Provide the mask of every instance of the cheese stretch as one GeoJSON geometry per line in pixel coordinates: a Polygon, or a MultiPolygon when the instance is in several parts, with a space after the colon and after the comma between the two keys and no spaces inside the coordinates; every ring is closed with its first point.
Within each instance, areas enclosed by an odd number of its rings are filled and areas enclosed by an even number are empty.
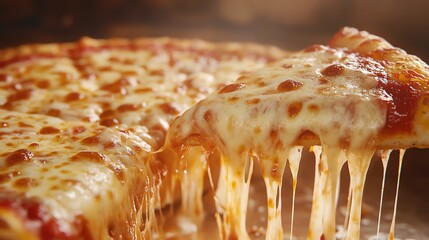
{"type": "Polygon", "coordinates": [[[231,82],[242,73],[257,69],[283,56],[285,52],[275,47],[241,43],[211,43],[200,40],[163,38],[117,39],[97,40],[83,37],[79,42],[25,45],[0,51],[0,137],[2,144],[0,151],[0,239],[148,239],[158,234],[154,216],[155,210],[175,201],[175,197],[162,190],[176,186],[163,162],[172,159],[168,154],[155,154],[151,153],[162,145],[169,125],[179,114],[216,89],[231,82]],[[17,159],[17,164],[6,164],[17,159]]]}
{"type": "MultiPolygon", "coordinates": [[[[252,73],[243,75],[235,83],[225,86],[216,93],[209,96],[184,113],[173,123],[168,132],[167,147],[174,149],[183,155],[187,148],[200,144],[208,154],[218,150],[221,156],[220,175],[216,193],[219,224],[222,239],[249,239],[246,227],[246,214],[250,181],[254,162],[258,163],[266,185],[268,209],[266,239],[283,239],[282,218],[281,213],[282,181],[285,168],[289,165],[296,188],[296,178],[302,146],[310,146],[315,155],[316,166],[312,208],[307,239],[335,239],[337,222],[335,218],[337,196],[341,169],[347,163],[350,175],[350,204],[345,239],[360,239],[362,202],[367,170],[373,156],[378,149],[409,147],[415,145],[427,145],[429,140],[426,134],[415,130],[426,126],[420,124],[426,113],[422,108],[425,96],[422,92],[427,92],[428,67],[418,59],[398,49],[394,48],[384,40],[354,29],[345,28],[334,37],[329,46],[317,45],[289,55],[285,58],[252,73]],[[402,100],[409,105],[404,109],[402,100]],[[413,80],[413,71],[417,77],[413,80]]],[[[393,226],[390,234],[393,239],[393,226]]]]}

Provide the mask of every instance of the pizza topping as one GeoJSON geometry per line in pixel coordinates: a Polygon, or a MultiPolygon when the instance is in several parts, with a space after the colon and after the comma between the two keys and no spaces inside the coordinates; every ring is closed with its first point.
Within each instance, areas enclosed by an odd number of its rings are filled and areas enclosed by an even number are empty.
{"type": "Polygon", "coordinates": [[[417,105],[421,95],[419,92],[419,88],[416,84],[412,82],[404,83],[388,81],[389,82],[380,82],[379,87],[385,91],[388,95],[392,97],[392,101],[387,102],[388,107],[386,121],[386,125],[383,131],[384,134],[393,134],[397,132],[407,131],[412,133],[413,127],[413,122],[417,109],[417,105]]]}

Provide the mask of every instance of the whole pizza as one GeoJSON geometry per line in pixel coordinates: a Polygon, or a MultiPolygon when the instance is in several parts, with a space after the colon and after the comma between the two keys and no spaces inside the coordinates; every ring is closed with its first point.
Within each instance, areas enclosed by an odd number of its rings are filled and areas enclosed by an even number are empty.
{"type": "MultiPolygon", "coordinates": [[[[336,239],[336,197],[339,174],[343,165],[348,164],[351,179],[349,218],[342,238],[359,240],[363,188],[368,167],[374,152],[381,150],[386,159],[392,149],[428,146],[429,67],[418,58],[392,46],[385,39],[351,28],[344,28],[326,45],[315,45],[298,52],[288,52],[275,47],[248,43],[214,43],[193,39],[154,38],[97,40],[83,37],[79,42],[25,45],[0,51],[0,135],[2,146],[0,150],[0,239],[137,239],[168,238],[161,228],[164,218],[157,213],[162,208],[177,201],[182,205],[180,213],[196,223],[203,217],[202,194],[206,188],[215,191],[216,215],[220,239],[248,239],[252,237],[245,224],[250,180],[254,163],[259,165],[266,188],[268,215],[264,234],[266,239],[283,239],[281,196],[283,173],[286,166],[290,167],[294,181],[294,191],[303,146],[315,153],[316,166],[312,208],[307,239],[336,239]],[[210,168],[209,161],[220,161],[219,168],[210,168]],[[208,170],[211,183],[204,184],[204,176],[208,170]],[[218,176],[217,184],[212,177],[214,171],[218,176]]],[[[293,238],[293,215],[289,238],[293,238]]],[[[393,239],[394,217],[390,234],[393,239]]]]}

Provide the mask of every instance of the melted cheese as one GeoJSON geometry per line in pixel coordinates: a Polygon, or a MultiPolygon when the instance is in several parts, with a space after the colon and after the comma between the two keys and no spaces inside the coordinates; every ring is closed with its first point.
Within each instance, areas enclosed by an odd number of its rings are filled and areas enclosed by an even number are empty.
{"type": "MultiPolygon", "coordinates": [[[[345,239],[360,239],[362,201],[367,170],[377,148],[415,144],[427,144],[429,139],[420,133],[414,135],[415,123],[414,118],[421,109],[408,111],[401,106],[403,98],[396,93],[410,94],[410,107],[421,100],[411,92],[407,92],[407,86],[392,67],[399,54],[407,55],[397,49],[382,49],[392,47],[379,38],[372,38],[370,47],[354,50],[361,45],[350,45],[350,49],[321,46],[314,46],[302,51],[289,55],[284,59],[252,73],[243,75],[234,83],[226,86],[189,109],[174,122],[169,130],[166,146],[173,149],[184,149],[191,145],[200,145],[208,151],[219,150],[222,156],[217,194],[221,206],[219,210],[219,225],[222,239],[249,239],[246,229],[246,212],[248,199],[249,179],[244,173],[250,156],[257,159],[266,185],[268,208],[266,239],[283,239],[281,216],[282,181],[284,169],[289,158],[293,179],[296,179],[298,159],[291,151],[297,145],[313,146],[316,158],[316,165],[313,202],[307,239],[336,239],[336,222],[335,218],[340,174],[343,165],[347,162],[350,175],[350,193],[348,218],[345,239]],[[376,51],[383,52],[388,56],[385,60],[381,54],[374,58],[376,51]],[[396,124],[402,121],[403,127],[396,124]]],[[[339,35],[332,44],[344,44],[339,35]]],[[[357,38],[365,38],[365,34],[353,32],[357,38]]],[[[428,66],[424,65],[419,71],[427,73],[428,66]]],[[[423,88],[416,91],[427,91],[423,88]]],[[[427,81],[422,74],[422,80],[427,81]]],[[[363,45],[369,43],[361,41],[363,45]]]]}
{"type": "MultiPolygon", "coordinates": [[[[178,182],[171,174],[174,170],[161,161],[170,162],[174,157],[167,153],[148,155],[149,149],[157,149],[163,144],[165,132],[175,117],[214,90],[232,81],[241,74],[261,67],[285,54],[277,48],[250,44],[221,43],[213,44],[198,40],[183,40],[163,38],[127,40],[121,39],[99,40],[84,38],[77,43],[30,45],[0,51],[0,108],[4,109],[1,114],[15,116],[5,122],[23,118],[23,125],[31,126],[25,133],[5,134],[11,143],[0,150],[4,157],[20,148],[15,142],[27,144],[27,140],[37,142],[40,147],[33,151],[35,163],[14,166],[25,179],[31,179],[30,183],[37,182],[37,186],[18,191],[24,199],[30,198],[47,208],[47,216],[58,221],[62,232],[66,235],[99,239],[116,238],[147,238],[161,234],[154,223],[154,210],[174,201],[178,182]],[[52,134],[37,136],[37,130],[43,127],[52,134]],[[82,133],[74,133],[70,130],[80,126],[86,130],[82,133]],[[88,229],[89,233],[78,232],[80,227],[88,229]],[[37,154],[50,155],[41,159],[37,154]],[[35,114],[49,115],[54,117],[43,117],[35,114]],[[21,115],[16,112],[26,113],[31,115],[21,115]],[[48,164],[39,164],[39,160],[48,164]],[[136,144],[142,145],[135,149],[136,144]],[[91,159],[98,161],[85,161],[91,159]]],[[[200,182],[204,175],[204,161],[188,161],[194,163],[179,167],[190,174],[183,174],[181,183],[183,204],[182,211],[188,214],[202,211],[201,197],[203,188],[200,182]]],[[[7,220],[9,228],[2,229],[2,234],[38,234],[37,226],[44,223],[33,222],[29,225],[19,217],[7,220]]],[[[16,190],[11,183],[3,183],[4,190],[16,190]]],[[[16,177],[4,166],[5,178],[16,177]]],[[[2,216],[3,220],[12,214],[6,211],[2,216]]],[[[6,123],[8,132],[12,125],[6,123]]],[[[23,149],[18,155],[28,153],[23,149]]]]}
{"type": "Polygon", "coordinates": [[[44,45],[36,45],[32,52],[20,55],[19,49],[3,50],[2,55],[7,56],[9,52],[17,54],[25,60],[8,63],[0,69],[0,76],[8,81],[0,81],[0,106],[4,109],[28,113],[48,114],[66,120],[75,120],[97,122],[109,127],[116,126],[139,133],[156,148],[163,144],[164,134],[175,117],[213,91],[237,78],[241,73],[260,68],[267,63],[284,55],[282,51],[273,47],[230,43],[216,44],[195,40],[160,39],[122,40],[101,41],[85,38],[74,45],[58,45],[62,50],[49,48],[44,45]],[[47,51],[51,54],[46,56],[47,51]]]}
{"type": "Polygon", "coordinates": [[[56,118],[16,113],[0,110],[2,148],[0,166],[1,188],[5,189],[0,194],[1,219],[6,221],[0,232],[20,228],[7,215],[16,213],[23,228],[41,238],[66,236],[99,239],[117,238],[130,239],[142,239],[145,235],[139,231],[129,230],[141,227],[142,209],[146,209],[149,218],[145,226],[150,232],[154,208],[148,198],[155,189],[151,165],[154,160],[149,157],[150,146],[135,135],[123,133],[116,130],[81,122],[65,122],[56,118]],[[9,206],[7,191],[14,197],[9,206]],[[148,190],[140,189],[140,186],[147,186],[148,190]],[[34,216],[35,207],[40,209],[34,216]]]}

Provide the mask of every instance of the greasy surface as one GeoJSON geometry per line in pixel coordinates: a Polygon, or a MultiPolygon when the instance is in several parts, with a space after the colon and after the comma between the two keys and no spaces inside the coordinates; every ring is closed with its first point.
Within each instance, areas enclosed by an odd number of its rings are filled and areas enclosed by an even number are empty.
{"type": "Polygon", "coordinates": [[[27,113],[36,113],[55,116],[67,120],[80,120],[90,122],[98,122],[102,125],[112,127],[116,126],[133,131],[145,139],[154,147],[162,145],[166,129],[174,118],[207,95],[225,84],[233,81],[243,73],[261,68],[267,63],[282,57],[285,53],[277,48],[252,44],[224,43],[214,44],[198,40],[182,40],[165,38],[128,40],[122,39],[98,40],[83,38],[79,42],[70,44],[56,44],[28,45],[0,51],[0,108],[27,113]]]}
{"type": "MultiPolygon", "coordinates": [[[[37,236],[43,239],[105,239],[109,237],[127,239],[143,238],[144,234],[139,231],[142,213],[152,213],[154,207],[146,208],[154,203],[149,202],[155,188],[154,178],[151,166],[155,160],[149,157],[150,146],[140,138],[132,134],[89,123],[79,122],[65,122],[57,118],[39,115],[32,115],[0,110],[0,137],[2,144],[0,151],[0,220],[2,224],[0,230],[0,238],[13,239],[25,238],[25,234],[37,236]]],[[[146,222],[147,230],[150,231],[150,222],[146,222]]]]}
{"type": "MultiPolygon", "coordinates": [[[[347,162],[350,175],[350,207],[347,213],[348,223],[345,230],[346,239],[359,239],[365,179],[372,157],[377,149],[423,147],[428,145],[426,100],[428,75],[428,66],[416,57],[408,55],[402,50],[393,47],[382,39],[354,29],[346,28],[336,34],[328,46],[317,45],[289,55],[283,59],[260,70],[242,76],[234,83],[226,86],[197,104],[175,121],[169,131],[167,145],[186,157],[185,148],[199,144],[209,152],[218,149],[221,154],[220,175],[216,197],[221,237],[229,239],[249,239],[246,227],[248,196],[253,163],[258,162],[266,186],[268,211],[266,239],[283,239],[281,210],[282,180],[285,167],[289,164],[295,187],[301,151],[296,145],[310,146],[314,144],[321,145],[310,148],[316,155],[316,165],[312,204],[307,239],[334,239],[336,234],[336,197],[341,168],[347,162]]],[[[390,234],[393,238],[395,221],[393,217],[390,234]]]]}
{"type": "MultiPolygon", "coordinates": [[[[47,238],[86,238],[103,239],[110,235],[115,238],[148,237],[154,209],[172,201],[170,192],[158,190],[160,180],[164,180],[163,189],[175,183],[168,178],[165,166],[147,154],[150,149],[157,149],[163,144],[165,132],[174,118],[208,94],[230,82],[243,73],[257,69],[283,56],[284,52],[274,47],[240,43],[222,43],[214,44],[198,40],[182,40],[165,38],[128,40],[122,39],[98,40],[83,38],[76,43],[26,45],[0,51],[0,105],[2,117],[8,118],[1,125],[8,134],[2,134],[1,164],[5,164],[1,178],[3,186],[0,190],[0,214],[5,222],[2,236],[18,234],[29,238],[32,233],[47,238]],[[151,176],[152,169],[156,174],[151,176]]],[[[164,153],[154,158],[172,162],[173,156],[164,153]]]]}

